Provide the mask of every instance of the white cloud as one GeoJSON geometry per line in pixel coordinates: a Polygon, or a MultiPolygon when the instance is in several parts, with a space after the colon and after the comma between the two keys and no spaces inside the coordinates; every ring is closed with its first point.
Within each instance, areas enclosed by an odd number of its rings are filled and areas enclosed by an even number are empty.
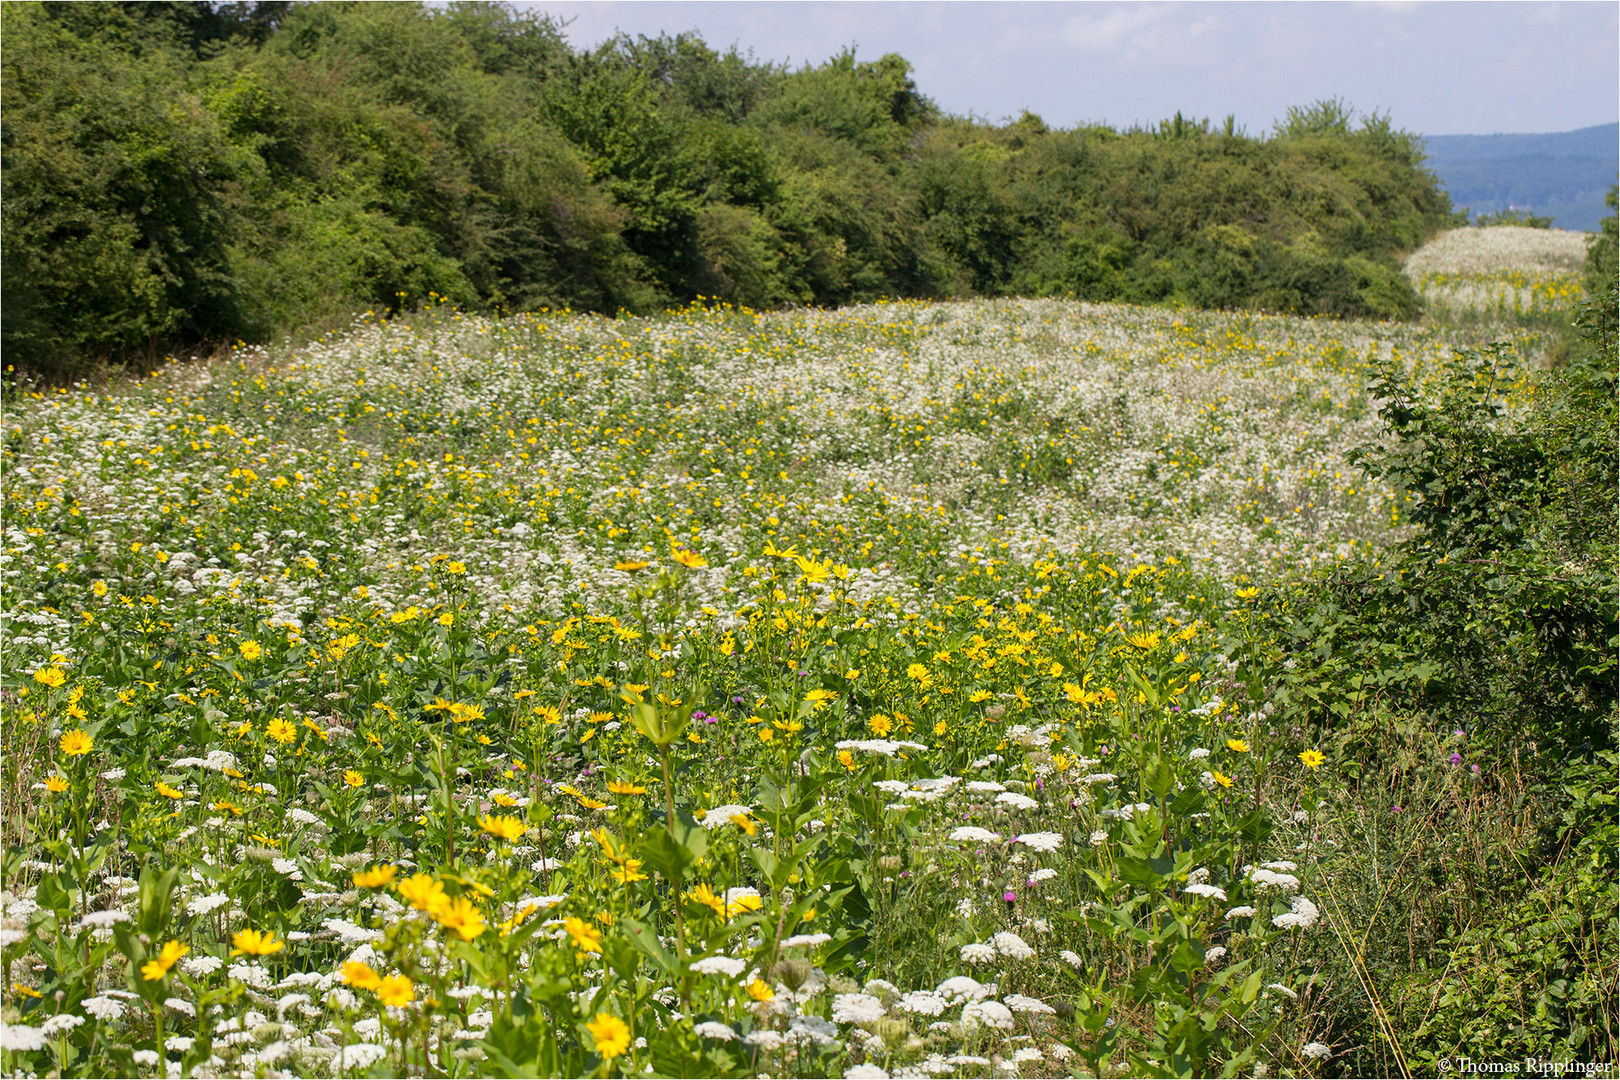
{"type": "Polygon", "coordinates": [[[1142,31],[1151,29],[1168,10],[1152,5],[1142,5],[1131,8],[1115,9],[1100,16],[1083,15],[1070,19],[1062,28],[1062,36],[1070,44],[1083,50],[1102,52],[1115,51],[1128,42],[1133,45],[1140,44],[1144,36],[1142,31]]]}

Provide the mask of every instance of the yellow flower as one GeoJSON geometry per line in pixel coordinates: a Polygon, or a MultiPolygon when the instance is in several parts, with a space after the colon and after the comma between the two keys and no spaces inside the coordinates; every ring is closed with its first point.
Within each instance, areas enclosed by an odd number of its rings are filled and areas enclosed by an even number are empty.
{"type": "Polygon", "coordinates": [[[728,915],[734,917],[739,914],[760,910],[763,906],[763,900],[755,893],[742,893],[731,900],[728,905],[728,915]]]}
{"type": "Polygon", "coordinates": [[[34,680],[50,688],[59,688],[66,682],[66,674],[62,669],[55,667],[46,667],[36,670],[33,674],[34,680]]]}
{"type": "Polygon", "coordinates": [[[260,659],[263,654],[262,646],[256,641],[250,641],[252,640],[239,643],[239,650],[243,659],[249,661],[254,661],[260,659]]]}
{"type": "Polygon", "coordinates": [[[454,615],[450,612],[445,612],[437,620],[440,625],[446,627],[452,626],[454,622],[454,615]]]}
{"type": "Polygon", "coordinates": [[[367,888],[380,888],[392,884],[397,872],[397,868],[390,864],[373,865],[369,870],[353,874],[352,881],[356,887],[367,888]]]}
{"type": "Polygon", "coordinates": [[[1307,767],[1314,770],[1324,763],[1325,757],[1319,750],[1313,749],[1308,749],[1299,754],[1299,760],[1307,767]]]}
{"type": "Polygon", "coordinates": [[[643,794],[647,791],[647,787],[623,781],[610,781],[607,785],[608,791],[618,795],[636,795],[643,794]]]}
{"type": "Polygon", "coordinates": [[[747,835],[754,836],[757,832],[757,827],[747,814],[740,813],[731,816],[730,821],[734,824],[738,825],[747,835]]]}
{"type": "Polygon", "coordinates": [[[39,999],[43,997],[41,992],[33,988],[17,982],[12,983],[12,990],[18,994],[25,997],[35,999],[39,999]]]}
{"type": "Polygon", "coordinates": [[[458,897],[450,902],[434,915],[441,926],[456,933],[465,941],[470,941],[482,934],[486,928],[485,918],[468,897],[458,897]]]}
{"type": "Polygon", "coordinates": [[[625,1022],[612,1014],[603,1012],[598,1014],[593,1020],[586,1023],[586,1028],[593,1038],[595,1051],[607,1060],[611,1060],[626,1053],[630,1043],[630,1031],[625,1022]]]}
{"type": "Polygon", "coordinates": [[[642,861],[634,858],[625,858],[617,869],[610,871],[610,876],[622,884],[627,884],[642,880],[647,880],[647,875],[640,873],[642,861]]]}
{"type": "Polygon", "coordinates": [[[465,564],[459,561],[452,560],[445,564],[445,571],[454,575],[466,574],[466,568],[465,564]]]}
{"type": "Polygon", "coordinates": [[[230,955],[270,955],[285,948],[285,941],[276,940],[272,934],[263,934],[253,929],[245,929],[234,934],[232,940],[233,947],[230,955]]]}
{"type": "Polygon", "coordinates": [[[99,598],[105,596],[108,591],[108,587],[103,580],[98,580],[92,583],[92,591],[95,596],[99,598]]]}
{"type": "Polygon", "coordinates": [[[341,972],[341,978],[347,985],[366,990],[376,990],[381,984],[381,978],[378,972],[365,963],[357,961],[348,961],[343,964],[341,972]]]}
{"type": "Polygon", "coordinates": [[[296,728],[289,722],[281,717],[270,720],[267,726],[267,733],[274,741],[285,744],[293,742],[296,738],[296,728]]]}
{"type": "Polygon", "coordinates": [[[1139,649],[1146,651],[1153,649],[1159,644],[1160,636],[1156,633],[1140,633],[1126,636],[1126,641],[1131,645],[1139,649]]]}
{"type": "Polygon", "coordinates": [[[585,953],[601,953],[601,936],[598,930],[585,921],[577,917],[571,916],[564,920],[564,929],[572,940],[576,948],[585,953]]]}
{"type": "Polygon", "coordinates": [[[146,962],[140,970],[144,981],[157,981],[163,979],[171,968],[191,949],[187,946],[172,940],[165,944],[160,953],[146,962]]]}
{"type": "Polygon", "coordinates": [[[495,804],[504,808],[509,808],[517,805],[517,800],[510,795],[503,792],[496,792],[491,795],[491,799],[495,804]]]}
{"type": "Polygon", "coordinates": [[[486,832],[502,840],[511,841],[518,839],[526,831],[526,827],[522,821],[514,817],[504,816],[481,815],[477,820],[478,825],[486,832]]]}
{"type": "Polygon", "coordinates": [[[677,563],[691,569],[703,568],[709,565],[707,561],[703,556],[683,548],[674,548],[671,556],[677,563]]]}
{"type": "Polygon", "coordinates": [[[651,565],[650,562],[637,560],[621,560],[614,563],[614,568],[619,571],[626,572],[636,572],[645,569],[651,565]]]}
{"type": "Polygon", "coordinates": [[[364,779],[360,773],[354,770],[345,770],[343,777],[343,782],[350,787],[359,787],[363,785],[364,779]]]}
{"type": "Polygon", "coordinates": [[[448,901],[443,885],[427,874],[419,872],[403,882],[396,885],[396,890],[414,909],[434,913],[441,909],[448,901]]]}
{"type": "Polygon", "coordinates": [[[839,763],[848,771],[855,771],[857,766],[854,760],[852,752],[848,750],[840,750],[837,756],[839,763]]]}
{"type": "Polygon", "coordinates": [[[1250,587],[1252,588],[1238,589],[1235,594],[1240,598],[1247,600],[1257,596],[1259,592],[1258,588],[1250,587]]]}
{"type": "Polygon", "coordinates": [[[918,663],[913,663],[906,669],[906,674],[911,678],[920,682],[926,681],[929,677],[929,673],[925,665],[918,663]]]}
{"type": "Polygon", "coordinates": [[[760,742],[765,743],[773,742],[775,734],[773,730],[766,728],[758,731],[758,737],[760,742]]]}
{"type": "Polygon", "coordinates": [[[182,791],[174,788],[162,781],[158,781],[155,786],[159,794],[172,800],[178,800],[184,797],[182,791]]]}
{"type": "Polygon", "coordinates": [[[880,713],[871,715],[868,720],[868,728],[875,735],[882,737],[887,736],[892,731],[892,722],[889,716],[880,713]]]}
{"type": "Polygon", "coordinates": [[[1224,787],[1231,787],[1233,784],[1233,780],[1218,771],[1211,771],[1212,778],[1219,784],[1224,787]]]}
{"type": "Polygon", "coordinates": [[[749,994],[755,1001],[764,1002],[772,1001],[776,996],[773,989],[761,979],[755,978],[746,988],[749,994]]]}
{"type": "Polygon", "coordinates": [[[706,884],[700,884],[687,894],[687,898],[714,911],[719,918],[724,919],[726,915],[725,902],[706,884]]]}
{"type": "Polygon", "coordinates": [[[211,808],[217,811],[227,812],[234,816],[242,816],[243,810],[234,804],[228,801],[221,800],[213,803],[211,808]]]}
{"type": "Polygon", "coordinates": [[[1226,745],[1230,750],[1241,753],[1248,752],[1250,748],[1246,741],[1239,739],[1228,739],[1226,745]]]}
{"type": "Polygon", "coordinates": [[[58,775],[51,775],[45,782],[48,791],[54,794],[58,794],[68,789],[69,785],[65,778],[58,775]]]}
{"type": "Polygon", "coordinates": [[[415,999],[412,981],[404,975],[393,975],[381,979],[375,991],[381,1004],[388,1007],[401,1007],[409,1004],[415,999]]]}
{"type": "Polygon", "coordinates": [[[969,696],[969,701],[973,703],[978,703],[992,698],[993,694],[989,691],[982,689],[975,689],[969,696]]]}

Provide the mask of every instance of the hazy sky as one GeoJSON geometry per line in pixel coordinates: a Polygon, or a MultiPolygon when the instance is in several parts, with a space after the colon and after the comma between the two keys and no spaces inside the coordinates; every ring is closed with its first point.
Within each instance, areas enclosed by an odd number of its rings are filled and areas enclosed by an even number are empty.
{"type": "Polygon", "coordinates": [[[635,35],[696,30],[712,48],[736,45],[762,60],[818,63],[852,44],[861,60],[896,51],[912,63],[919,88],[948,112],[998,121],[1028,108],[1059,128],[1096,120],[1120,127],[1182,113],[1219,121],[1230,113],[1253,134],[1267,129],[1289,107],[1337,95],[1361,111],[1389,112],[1396,126],[1425,134],[1563,132],[1620,118],[1620,2],[1533,3],[1223,3],[835,2],[544,2],[523,5],[572,21],[565,32],[576,48],[592,46],[619,30],[635,35]]]}

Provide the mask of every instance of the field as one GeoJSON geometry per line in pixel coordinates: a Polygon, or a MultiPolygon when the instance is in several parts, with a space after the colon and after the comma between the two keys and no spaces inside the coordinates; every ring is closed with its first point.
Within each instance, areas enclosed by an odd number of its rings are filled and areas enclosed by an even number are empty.
{"type": "MultiPolygon", "coordinates": [[[[1277,709],[1278,669],[1250,619],[1257,597],[1407,535],[1405,499],[1345,462],[1380,431],[1367,377],[1391,360],[1423,384],[1444,372],[1469,327],[1318,320],[1039,301],[903,304],[764,314],[718,306],[619,321],[554,312],[483,319],[432,298],[411,317],[361,317],[346,333],[98,385],[10,390],[4,424],[4,1036],[0,1067],[40,1075],[1087,1075],[1407,1070],[1401,1035],[1350,1046],[1347,997],[1384,1024],[1402,1008],[1357,960],[1374,923],[1466,903],[1463,885],[1421,890],[1369,838],[1412,852],[1434,841],[1433,816],[1402,815],[1403,788],[1362,777],[1334,730],[1277,709]]],[[[1498,820],[1463,731],[1410,731],[1424,797],[1485,844],[1498,820]]],[[[1526,361],[1542,346],[1534,326],[1503,331],[1526,361]]]]}

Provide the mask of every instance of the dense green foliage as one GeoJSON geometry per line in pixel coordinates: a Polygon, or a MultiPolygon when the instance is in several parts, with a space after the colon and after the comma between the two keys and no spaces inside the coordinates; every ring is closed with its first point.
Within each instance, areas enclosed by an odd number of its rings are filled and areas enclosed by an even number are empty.
{"type": "Polygon", "coordinates": [[[1461,354],[1436,391],[1423,392],[1397,365],[1386,365],[1374,381],[1385,437],[1351,455],[1370,477],[1406,492],[1414,537],[1401,548],[1317,576],[1280,596],[1264,623],[1280,646],[1276,701],[1298,726],[1323,728],[1366,778],[1356,796],[1369,811],[1369,833],[1440,896],[1466,895],[1466,902],[1416,902],[1405,927],[1375,927],[1378,892],[1358,897],[1370,925],[1357,951],[1326,959],[1345,977],[1400,984],[1399,999],[1363,998],[1343,1011],[1339,1036],[1373,1048],[1354,1068],[1435,1071],[1442,1060],[1466,1053],[1478,1060],[1600,1060],[1613,1056],[1617,894],[1616,611],[1617,370],[1613,215],[1591,253],[1594,297],[1581,305],[1575,324],[1585,346],[1562,366],[1526,373],[1503,345],[1461,354]],[[1504,416],[1503,395],[1509,385],[1531,393],[1528,413],[1504,416]],[[1400,974],[1368,958],[1403,950],[1418,962],[1400,974]],[[1385,1037],[1390,1029],[1408,1033],[1398,1045],[1385,1037]]]}
{"type": "Polygon", "coordinates": [[[1419,143],[1378,115],[1356,119],[1336,100],[1296,110],[1267,138],[1177,117],[1149,130],[1051,130],[1034,115],[1001,126],[940,115],[897,55],[862,62],[851,52],[793,71],[708,47],[695,36],[620,39],[577,53],[548,18],[494,4],[202,3],[7,4],[3,84],[5,343],[13,365],[66,375],[90,359],[134,357],[237,338],[262,340],[329,324],[360,309],[414,306],[435,292],[469,308],[647,310],[705,295],[757,307],[855,302],[879,297],[1034,294],[1342,315],[1411,316],[1418,302],[1394,260],[1449,220],[1450,205],[1423,167],[1419,143]]]}

